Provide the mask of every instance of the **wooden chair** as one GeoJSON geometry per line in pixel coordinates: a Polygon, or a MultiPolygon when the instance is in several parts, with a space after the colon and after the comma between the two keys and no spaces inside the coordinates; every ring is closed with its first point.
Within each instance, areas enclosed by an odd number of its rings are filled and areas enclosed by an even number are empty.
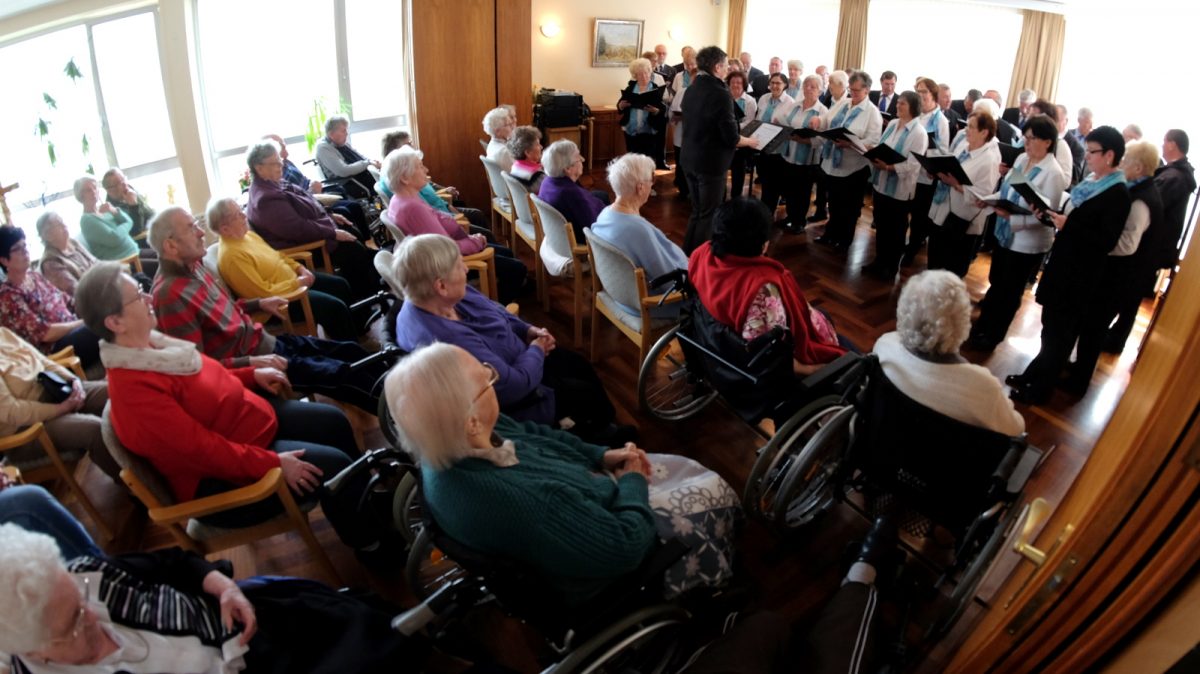
{"type": "Polygon", "coordinates": [[[110,410],[105,407],[102,430],[105,443],[111,455],[122,468],[121,478],[135,495],[146,507],[152,521],[165,527],[180,546],[204,556],[292,530],[297,531],[306,543],[312,557],[335,585],[340,586],[342,580],[311,529],[306,512],[295,501],[278,466],[271,469],[255,483],[219,494],[183,502],[177,501],[165,479],[146,459],[131,452],[120,442],[111,423],[110,410]],[[198,518],[268,499],[278,497],[285,512],[265,522],[241,528],[222,528],[200,522],[198,518]]]}
{"type": "Polygon", "coordinates": [[[132,273],[143,273],[143,267],[138,252],[131,255],[117,261],[119,264],[128,266],[132,273]]]}
{"type": "Polygon", "coordinates": [[[283,249],[279,249],[279,252],[288,256],[294,256],[299,253],[308,253],[310,256],[310,263],[308,266],[315,271],[321,271],[325,273],[333,274],[334,272],[329,256],[326,252],[325,248],[326,242],[323,240],[319,240],[308,243],[283,249]],[[315,260],[318,253],[320,254],[320,270],[313,269],[312,260],[315,260]]]}
{"type": "Polygon", "coordinates": [[[522,183],[507,172],[502,172],[501,176],[508,189],[515,214],[514,227],[515,239],[525,243],[533,252],[534,268],[538,295],[545,304],[548,300],[545,285],[545,274],[540,256],[543,235],[539,221],[533,214],[533,208],[530,201],[531,195],[522,183]]]}
{"type": "MultiPolygon", "coordinates": [[[[498,296],[498,285],[494,263],[495,250],[486,246],[482,251],[471,255],[462,256],[467,268],[478,272],[479,291],[495,301],[498,296]]],[[[381,216],[382,221],[398,245],[406,236],[385,211],[381,216]]],[[[465,219],[459,222],[466,228],[465,219]]],[[[379,270],[379,264],[377,260],[375,269],[379,270]]]]}
{"type": "Polygon", "coordinates": [[[491,194],[491,217],[493,233],[502,241],[510,245],[512,244],[511,232],[515,227],[515,218],[512,205],[506,185],[501,175],[501,167],[495,162],[482,155],[478,157],[484,166],[491,194]]]}
{"type": "Polygon", "coordinates": [[[87,452],[83,449],[75,449],[59,453],[43,423],[39,422],[11,435],[0,437],[0,452],[6,463],[18,469],[24,481],[31,483],[41,483],[62,479],[86,511],[100,531],[102,540],[107,543],[113,539],[113,531],[83,490],[75,478],[76,469],[87,452]],[[37,443],[42,452],[42,456],[14,457],[7,452],[31,443],[37,443]]]}
{"type": "MultiPolygon", "coordinates": [[[[590,358],[595,362],[597,347],[598,315],[602,314],[625,335],[639,346],[638,366],[644,361],[652,342],[675,323],[674,319],[652,318],[649,312],[663,299],[662,295],[649,296],[644,269],[637,267],[621,250],[592,235],[589,227],[586,231],[589,261],[592,269],[593,291],[590,358]],[[618,305],[638,307],[641,315],[632,316],[618,305]]],[[[676,294],[666,299],[667,303],[682,300],[682,295],[676,294]]]]}
{"type": "Polygon", "coordinates": [[[81,360],[75,354],[73,346],[68,346],[48,356],[52,360],[58,364],[72,371],[81,381],[86,380],[86,376],[81,364],[81,360]]]}
{"type": "MultiPolygon", "coordinates": [[[[535,195],[530,195],[535,223],[543,236],[539,254],[542,274],[554,277],[572,279],[574,295],[573,313],[574,325],[574,344],[578,349],[582,344],[583,300],[586,282],[584,278],[590,274],[587,246],[577,243],[573,226],[558,210],[535,195]]],[[[550,307],[548,285],[543,295],[543,310],[548,311],[550,307]]]]}
{"type": "MultiPolygon", "coordinates": [[[[299,301],[304,319],[303,323],[297,325],[286,310],[280,320],[285,332],[305,336],[318,336],[318,328],[307,292],[307,288],[301,286],[289,293],[279,296],[291,303],[299,301]]],[[[220,273],[217,260],[218,242],[208,246],[203,262],[213,276],[225,283],[220,273]]],[[[289,255],[312,270],[313,260],[310,252],[297,252],[289,255]]],[[[273,316],[260,310],[253,318],[265,324],[273,316]]]]}

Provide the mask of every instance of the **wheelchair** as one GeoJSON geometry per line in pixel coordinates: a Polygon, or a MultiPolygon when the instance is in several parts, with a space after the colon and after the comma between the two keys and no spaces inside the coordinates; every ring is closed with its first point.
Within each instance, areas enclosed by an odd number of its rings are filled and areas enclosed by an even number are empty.
{"type": "Polygon", "coordinates": [[[792,373],[793,339],[791,333],[779,327],[749,342],[743,339],[737,331],[715,320],[687,282],[685,270],[678,270],[651,282],[654,287],[673,281],[673,286],[663,297],[680,291],[685,295],[679,323],[661,336],[648,353],[639,370],[638,399],[642,409],[658,419],[678,421],[694,417],[717,398],[761,434],[758,424],[766,418],[781,422],[787,419],[807,402],[842,389],[845,385],[842,377],[861,357],[850,352],[802,380],[792,373]]]}
{"type": "Polygon", "coordinates": [[[931,644],[949,629],[974,598],[975,590],[1018,519],[1017,507],[1025,486],[1043,458],[1043,452],[1020,437],[1014,438],[952,419],[913,401],[888,380],[875,356],[866,356],[848,374],[856,381],[840,395],[825,396],[809,403],[781,428],[760,451],[743,493],[744,511],[781,533],[796,531],[841,502],[869,519],[888,515],[908,537],[926,538],[937,526],[954,539],[951,562],[936,562],[901,537],[901,546],[937,575],[932,589],[936,595],[951,585],[948,595],[922,619],[926,644],[931,644]]]}

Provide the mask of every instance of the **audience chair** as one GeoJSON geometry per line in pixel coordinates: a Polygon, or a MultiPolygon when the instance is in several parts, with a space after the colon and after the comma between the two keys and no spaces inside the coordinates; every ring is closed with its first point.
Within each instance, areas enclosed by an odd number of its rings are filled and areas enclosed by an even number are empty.
{"type": "Polygon", "coordinates": [[[590,274],[587,245],[577,244],[573,227],[558,210],[535,195],[529,195],[534,206],[533,216],[537,229],[542,236],[539,248],[539,288],[544,288],[542,298],[544,311],[549,311],[550,306],[547,276],[555,276],[572,279],[574,295],[573,313],[574,327],[574,345],[578,349],[582,344],[583,300],[586,276],[590,274]],[[558,275],[554,275],[543,256],[567,260],[558,275]]]}
{"type": "Polygon", "coordinates": [[[255,483],[219,494],[183,502],[176,501],[164,477],[148,461],[124,447],[111,424],[110,409],[105,407],[102,429],[104,441],[111,455],[121,467],[121,478],[147,509],[151,521],[166,528],[181,547],[205,556],[295,529],[303,539],[312,557],[336,587],[342,585],[340,577],[311,529],[306,511],[315,507],[315,501],[298,506],[279,468],[272,468],[255,483]],[[222,528],[200,522],[197,518],[265,500],[278,497],[285,511],[271,520],[243,528],[222,528]]]}
{"type": "MultiPolygon", "coordinates": [[[[498,285],[494,260],[495,252],[491,247],[487,247],[478,253],[462,256],[468,269],[478,272],[479,291],[490,298],[496,301],[498,285]]],[[[405,237],[404,233],[385,211],[380,217],[398,246],[405,237]]],[[[379,263],[377,254],[376,269],[379,270],[379,263]]],[[[403,294],[397,293],[398,298],[403,294]]],[[[398,283],[395,290],[399,290],[398,283]]]]}
{"type": "Polygon", "coordinates": [[[326,243],[323,239],[304,244],[278,250],[283,254],[294,257],[299,253],[308,253],[311,259],[307,265],[310,270],[333,274],[334,270],[329,257],[326,253],[325,247],[326,243]],[[320,254],[320,269],[315,269],[313,265],[316,259],[316,254],[320,254]]]}
{"type": "Polygon", "coordinates": [[[540,256],[543,234],[538,219],[534,217],[530,199],[531,195],[522,183],[507,172],[502,172],[502,177],[508,189],[514,210],[514,225],[515,241],[519,240],[528,246],[533,254],[535,277],[537,281],[537,291],[544,304],[548,302],[545,285],[545,274],[540,256]]]}
{"type": "Polygon", "coordinates": [[[18,470],[23,480],[28,483],[45,483],[61,478],[86,511],[99,530],[103,541],[108,542],[113,539],[113,531],[74,477],[79,464],[86,454],[84,449],[76,449],[59,453],[43,423],[39,422],[11,435],[0,437],[0,456],[6,465],[18,470]],[[33,454],[28,457],[14,457],[8,454],[11,450],[35,442],[41,449],[42,455],[33,454]]]}
{"type": "MultiPolygon", "coordinates": [[[[662,295],[648,295],[644,269],[638,267],[622,252],[610,244],[592,235],[591,228],[585,230],[589,260],[592,269],[593,295],[591,318],[591,339],[590,356],[593,363],[597,358],[598,315],[602,314],[625,335],[639,346],[638,364],[643,363],[651,344],[675,323],[672,319],[651,318],[649,310],[664,300],[662,295]],[[619,303],[640,308],[640,315],[632,316],[619,307],[619,303]]],[[[676,294],[665,299],[668,303],[682,300],[682,295],[676,294]]]]}
{"type": "Polygon", "coordinates": [[[117,261],[120,264],[128,267],[131,273],[143,273],[143,267],[138,252],[117,261]]]}
{"type": "Polygon", "coordinates": [[[373,261],[376,270],[391,292],[398,298],[403,299],[404,295],[394,271],[394,258],[390,250],[382,250],[375,256],[373,261]]]}
{"type": "MultiPolygon", "coordinates": [[[[284,330],[289,333],[305,336],[319,336],[318,327],[307,292],[307,288],[302,286],[291,292],[280,296],[290,303],[295,302],[300,303],[304,319],[303,324],[297,326],[286,311],[280,320],[284,330]]],[[[217,252],[219,242],[208,246],[203,261],[211,274],[222,282],[232,295],[232,291],[220,273],[217,261],[217,252]]],[[[290,256],[303,264],[311,270],[313,265],[311,253],[292,253],[290,256]]],[[[274,316],[263,311],[259,311],[254,315],[254,319],[266,325],[274,316]]]]}
{"type": "Polygon", "coordinates": [[[81,360],[75,354],[73,346],[68,346],[48,356],[48,357],[58,364],[72,371],[81,381],[87,379],[81,364],[81,360]]]}
{"type": "Polygon", "coordinates": [[[511,230],[515,228],[515,216],[506,184],[501,176],[502,170],[496,162],[482,155],[478,157],[483,164],[490,188],[492,208],[491,217],[493,233],[503,242],[511,247],[512,243],[511,230]]]}

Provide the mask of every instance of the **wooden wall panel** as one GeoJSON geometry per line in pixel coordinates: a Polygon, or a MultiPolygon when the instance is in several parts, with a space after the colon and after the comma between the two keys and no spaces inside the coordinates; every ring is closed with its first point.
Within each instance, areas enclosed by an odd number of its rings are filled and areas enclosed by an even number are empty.
{"type": "MultiPolygon", "coordinates": [[[[425,163],[436,182],[457,186],[466,203],[488,210],[490,195],[480,160],[481,117],[497,102],[495,67],[496,45],[495,0],[420,0],[412,3],[412,46],[415,93],[414,109],[419,145],[425,153],[425,163]]],[[[526,36],[525,44],[528,51],[529,40],[526,36]]]]}
{"type": "Polygon", "coordinates": [[[513,103],[517,108],[519,124],[525,125],[532,124],[532,35],[531,0],[495,0],[496,18],[496,76],[498,103],[513,103]]]}

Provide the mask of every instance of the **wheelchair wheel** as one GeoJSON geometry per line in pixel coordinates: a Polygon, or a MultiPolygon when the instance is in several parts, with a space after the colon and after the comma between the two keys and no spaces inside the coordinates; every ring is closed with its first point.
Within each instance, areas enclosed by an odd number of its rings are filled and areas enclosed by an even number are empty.
{"type": "Polygon", "coordinates": [[[987,534],[987,538],[979,547],[957,580],[953,590],[936,611],[925,639],[930,643],[937,640],[951,629],[973,600],[979,585],[991,567],[991,563],[1009,538],[1018,510],[1009,506],[987,534]]]}
{"type": "Polygon", "coordinates": [[[393,493],[392,506],[392,521],[395,528],[409,546],[413,545],[422,527],[419,493],[419,472],[414,469],[406,473],[401,479],[393,493]]]}
{"type": "Polygon", "coordinates": [[[390,446],[398,450],[403,450],[394,421],[391,415],[386,398],[382,393],[379,396],[379,400],[377,412],[377,417],[381,433],[390,446]]]}
{"type": "Polygon", "coordinates": [[[675,326],[669,330],[654,344],[640,368],[638,379],[638,397],[641,408],[657,418],[669,421],[677,421],[693,416],[711,402],[718,394],[688,371],[683,351],[676,337],[679,327],[675,326]]]}
{"type": "Polygon", "coordinates": [[[684,609],[670,605],[663,604],[639,609],[598,633],[573,650],[560,662],[545,670],[542,674],[589,674],[627,672],[638,672],[644,674],[663,674],[675,655],[679,638],[690,616],[684,609]]]}
{"type": "Polygon", "coordinates": [[[843,404],[838,396],[826,396],[810,403],[790,418],[761,450],[749,477],[743,496],[743,509],[782,529],[792,529],[805,525],[833,505],[837,495],[833,491],[833,480],[849,442],[850,421],[854,413],[853,405],[843,404]]]}
{"type": "Polygon", "coordinates": [[[440,588],[456,580],[467,577],[469,573],[448,557],[433,544],[431,535],[427,529],[421,528],[410,548],[406,566],[406,578],[409,588],[418,599],[423,601],[440,588]]]}

